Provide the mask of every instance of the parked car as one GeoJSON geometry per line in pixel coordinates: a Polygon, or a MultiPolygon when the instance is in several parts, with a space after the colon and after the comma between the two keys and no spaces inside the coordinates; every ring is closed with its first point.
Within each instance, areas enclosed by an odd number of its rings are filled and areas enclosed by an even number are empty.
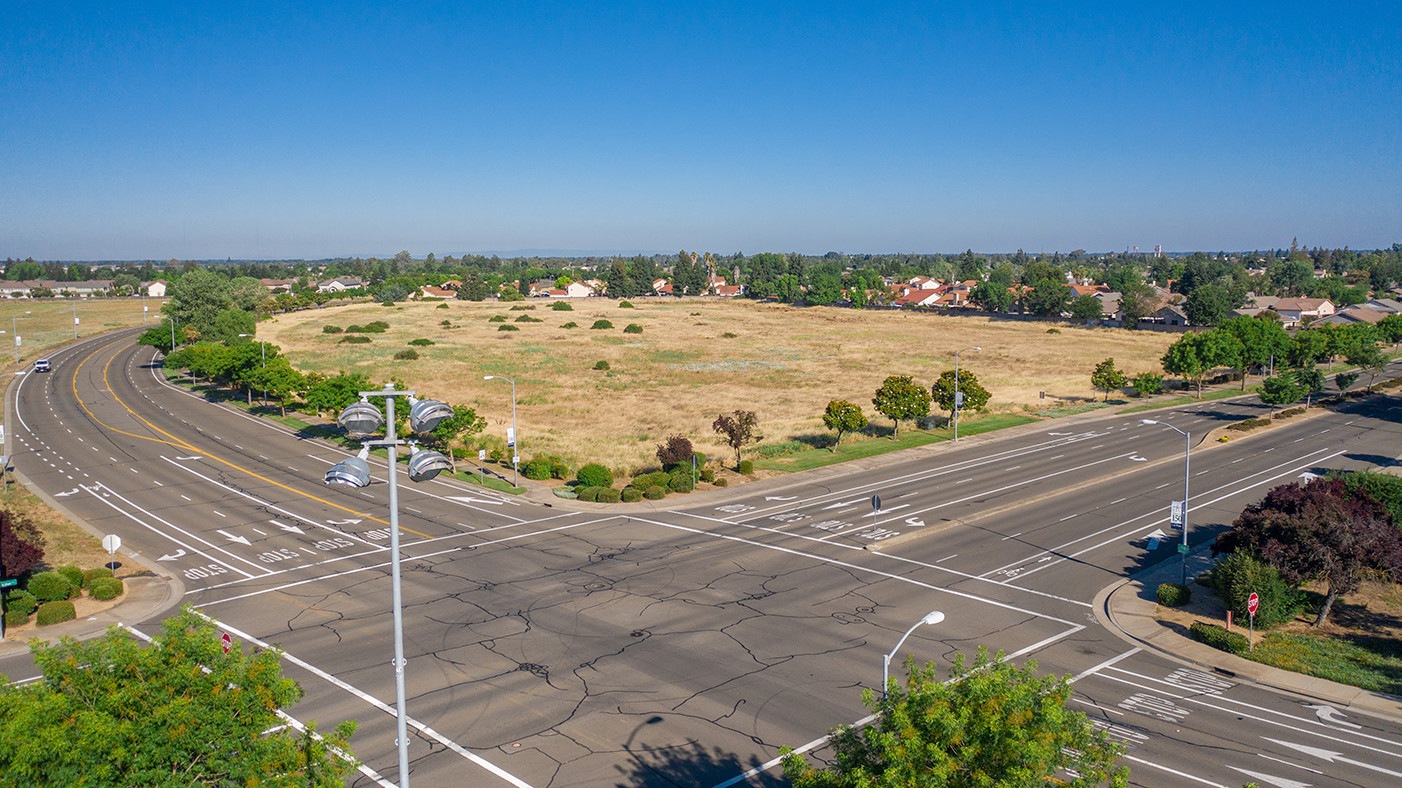
{"type": "Polygon", "coordinates": [[[34,364],[34,372],[47,372],[51,371],[51,362],[47,359],[37,359],[34,364]]]}

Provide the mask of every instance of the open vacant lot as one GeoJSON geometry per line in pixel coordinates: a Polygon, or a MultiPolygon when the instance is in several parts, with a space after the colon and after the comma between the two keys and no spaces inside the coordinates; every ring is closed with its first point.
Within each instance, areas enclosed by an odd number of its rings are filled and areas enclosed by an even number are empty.
{"type": "Polygon", "coordinates": [[[573,462],[599,461],[616,468],[634,469],[653,461],[654,448],[670,434],[684,434],[712,457],[726,456],[709,427],[720,411],[755,410],[767,443],[824,434],[820,416],[829,399],[847,399],[859,404],[878,427],[890,427],[871,407],[872,394],[888,374],[909,374],[926,387],[953,364],[953,351],[976,345],[983,349],[961,354],[961,370],[973,372],[992,393],[991,412],[1021,411],[1055,403],[1052,397],[1084,399],[1093,396],[1088,377],[1095,363],[1110,356],[1128,373],[1159,369],[1158,359],[1176,335],[1118,330],[1059,327],[1060,334],[1048,334],[1046,324],[901,312],[799,307],[751,302],[689,299],[637,300],[635,308],[622,308],[612,299],[571,300],[572,311],[552,311],[552,301],[538,299],[522,303],[454,301],[395,305],[361,304],[279,315],[259,325],[259,336],[280,346],[296,367],[308,372],[364,371],[376,382],[393,374],[424,394],[471,406],[489,419],[488,433],[500,441],[511,421],[510,388],[504,381],[483,381],[483,375],[502,375],[516,380],[522,456],[554,452],[573,462]],[[368,344],[340,344],[345,334],[323,334],[323,326],[363,325],[378,320],[391,325],[368,344]],[[434,341],[412,362],[392,358],[419,337],[434,341]],[[590,329],[597,319],[611,321],[611,329],[590,329]],[[642,333],[624,333],[630,323],[642,327],[642,333]],[[542,322],[516,322],[523,315],[542,322]],[[593,368],[606,360],[609,370],[593,368]]]}
{"type": "MultiPolygon", "coordinates": [[[[26,365],[59,345],[74,340],[74,301],[70,299],[0,299],[0,360],[0,364],[13,367],[15,358],[12,330],[17,330],[24,341],[20,349],[20,364],[26,365]]],[[[143,316],[143,300],[138,297],[77,299],[78,334],[80,338],[121,328],[142,325],[143,319],[150,325],[160,324],[159,311],[166,299],[146,299],[145,304],[150,310],[143,316]]]]}

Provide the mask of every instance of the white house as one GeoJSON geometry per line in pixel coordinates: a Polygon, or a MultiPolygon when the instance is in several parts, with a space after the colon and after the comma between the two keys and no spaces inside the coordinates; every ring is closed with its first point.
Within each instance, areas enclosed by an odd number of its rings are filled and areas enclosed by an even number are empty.
{"type": "Polygon", "coordinates": [[[359,278],[351,277],[340,277],[318,283],[317,288],[318,292],[339,292],[352,289],[365,287],[365,282],[359,278]]]}
{"type": "Polygon", "coordinates": [[[140,287],[146,296],[155,298],[166,297],[167,283],[161,279],[142,283],[140,287]]]}

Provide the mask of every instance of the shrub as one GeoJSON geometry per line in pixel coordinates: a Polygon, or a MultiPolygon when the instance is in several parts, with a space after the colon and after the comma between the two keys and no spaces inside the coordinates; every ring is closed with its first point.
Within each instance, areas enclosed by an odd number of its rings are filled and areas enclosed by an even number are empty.
{"type": "Polygon", "coordinates": [[[436,344],[434,341],[426,338],[417,338],[409,341],[407,344],[411,346],[431,346],[436,344]]]}
{"type": "Polygon", "coordinates": [[[574,500],[578,498],[578,494],[574,489],[567,487],[557,487],[552,490],[553,494],[561,498],[574,500]]]}
{"type": "Polygon", "coordinates": [[[581,485],[587,486],[612,487],[614,480],[614,474],[606,467],[597,463],[589,463],[580,468],[575,475],[581,485]]]}
{"type": "Polygon", "coordinates": [[[490,460],[495,463],[501,463],[505,456],[504,449],[497,447],[489,450],[489,456],[490,460]]]}
{"type": "Polygon", "coordinates": [[[510,307],[510,311],[521,311],[532,310],[536,307],[533,305],[518,305],[510,307]]]}
{"type": "Polygon", "coordinates": [[[754,472],[752,460],[742,460],[738,465],[738,472],[744,475],[752,475],[754,472]]]}
{"type": "Polygon", "coordinates": [[[366,336],[345,336],[339,340],[337,344],[367,344],[372,342],[371,338],[366,336]]]}
{"type": "Polygon", "coordinates": [[[552,478],[552,464],[549,458],[543,457],[535,457],[525,463],[522,467],[522,473],[528,478],[534,480],[546,480],[552,478]]]}
{"type": "Polygon", "coordinates": [[[1163,376],[1150,372],[1143,372],[1135,375],[1131,380],[1131,384],[1135,392],[1140,395],[1146,396],[1157,394],[1163,390],[1163,376]]]}
{"type": "Polygon", "coordinates": [[[671,491],[679,493],[690,493],[693,488],[689,469],[686,473],[676,473],[671,476],[668,486],[671,491]]]}
{"type": "Polygon", "coordinates": [[[1256,626],[1265,629],[1284,623],[1294,618],[1305,605],[1305,594],[1283,579],[1278,571],[1245,552],[1237,552],[1226,557],[1211,570],[1212,583],[1222,600],[1238,620],[1246,620],[1248,616],[1247,604],[1250,593],[1255,592],[1259,595],[1259,604],[1255,619],[1256,626]]]}
{"type": "Polygon", "coordinates": [[[494,315],[488,318],[488,322],[499,323],[503,323],[507,321],[506,316],[502,315],[494,315]]]}
{"type": "Polygon", "coordinates": [[[1302,408],[1294,408],[1290,409],[1284,410],[1274,415],[1273,418],[1278,420],[1290,418],[1297,415],[1303,414],[1306,411],[1302,408]]]}
{"type": "Polygon", "coordinates": [[[1060,334],[1062,333],[1059,329],[1055,328],[1048,328],[1045,333],[1050,334],[1060,334]]]}
{"type": "Polygon", "coordinates": [[[519,331],[519,329],[516,325],[504,324],[498,327],[498,331],[519,331]]]}
{"type": "Polygon", "coordinates": [[[643,490],[655,486],[666,486],[670,481],[670,474],[663,472],[655,472],[649,473],[641,474],[633,478],[630,485],[643,490]]]}
{"type": "Polygon", "coordinates": [[[4,623],[7,628],[14,628],[28,622],[29,612],[22,612],[18,610],[12,610],[4,612],[4,623]]]}
{"type": "Polygon", "coordinates": [[[84,581],[82,586],[85,588],[89,587],[92,580],[94,579],[113,576],[112,570],[106,567],[97,567],[83,572],[84,581]]]}
{"type": "Polygon", "coordinates": [[[591,326],[591,329],[596,330],[609,329],[613,328],[613,324],[607,319],[596,320],[591,326]]]}
{"type": "Polygon", "coordinates": [[[654,485],[643,490],[643,496],[649,500],[660,500],[666,497],[667,492],[667,488],[659,485],[654,485]]]}
{"type": "Polygon", "coordinates": [[[1191,595],[1191,590],[1185,586],[1174,583],[1164,583],[1158,586],[1156,594],[1158,603],[1166,607],[1178,607],[1190,601],[1191,595]]]}
{"type": "Polygon", "coordinates": [[[57,572],[47,571],[37,573],[30,578],[26,590],[42,603],[69,599],[71,595],[71,585],[67,578],[57,572]]]}
{"type": "Polygon", "coordinates": [[[578,327],[577,323],[573,321],[569,321],[561,326],[561,328],[566,329],[570,329],[578,327]]]}
{"type": "Polygon", "coordinates": [[[736,338],[739,336],[736,333],[727,331],[720,335],[724,338],[736,338]]]}
{"type": "Polygon", "coordinates": [[[1237,431],[1246,431],[1257,428],[1270,425],[1271,420],[1267,418],[1248,418],[1228,425],[1227,429],[1237,431]]]}
{"type": "Polygon", "coordinates": [[[82,569],[77,566],[71,565],[68,565],[57,568],[59,574],[63,575],[74,589],[80,589],[84,587],[84,575],[82,569]]]}
{"type": "Polygon", "coordinates": [[[621,491],[621,501],[627,503],[637,502],[642,500],[643,495],[642,491],[635,487],[628,487],[621,491]]]}
{"type": "Polygon", "coordinates": [[[664,467],[685,463],[689,464],[694,453],[694,448],[691,440],[679,435],[668,436],[667,442],[658,446],[655,455],[664,467]]]}
{"type": "Polygon", "coordinates": [[[11,611],[22,612],[26,617],[36,609],[39,603],[34,595],[26,591],[15,591],[7,594],[4,607],[6,613],[11,611]]]}
{"type": "Polygon", "coordinates": [[[561,301],[557,301],[552,304],[551,309],[554,311],[573,311],[573,307],[568,303],[561,301]]]}
{"type": "Polygon", "coordinates": [[[713,484],[717,487],[726,487],[728,484],[728,480],[723,477],[719,478],[715,478],[713,484]]]}
{"type": "Polygon", "coordinates": [[[643,329],[641,325],[633,323],[629,323],[624,329],[624,333],[631,334],[639,334],[643,333],[643,329]]]}
{"type": "Polygon", "coordinates": [[[715,471],[709,468],[702,468],[699,472],[699,477],[701,481],[708,482],[715,482],[715,471]]]}
{"type": "Polygon", "coordinates": [[[446,328],[450,328],[452,325],[451,320],[447,319],[443,319],[445,320],[440,321],[440,326],[446,328]]]}
{"type": "Polygon", "coordinates": [[[611,369],[609,362],[605,360],[598,360],[592,369],[599,370],[607,370],[611,369]]]}
{"type": "Polygon", "coordinates": [[[416,360],[421,356],[415,349],[407,349],[397,352],[394,356],[394,360],[416,360]]]}
{"type": "Polygon", "coordinates": [[[601,503],[618,503],[621,499],[621,491],[610,487],[608,488],[601,488],[598,494],[597,501],[601,503]]]}
{"type": "Polygon", "coordinates": [[[447,309],[450,307],[445,303],[441,303],[435,308],[440,309],[447,309]]]}
{"type": "Polygon", "coordinates": [[[514,322],[522,323],[543,322],[542,319],[523,314],[516,317],[514,322]]]}
{"type": "Polygon", "coordinates": [[[630,309],[635,308],[633,304],[627,300],[623,300],[619,302],[619,308],[626,308],[630,309]]]}
{"type": "Polygon", "coordinates": [[[124,593],[124,585],[121,579],[115,577],[95,578],[90,589],[90,594],[95,600],[105,601],[114,599],[124,593]]]}
{"type": "Polygon", "coordinates": [[[325,334],[335,334],[340,333],[344,330],[341,327],[332,325],[324,325],[321,331],[325,334]]]}
{"type": "Polygon", "coordinates": [[[378,320],[367,324],[364,328],[366,332],[373,333],[384,333],[390,326],[390,324],[384,321],[378,320]]]}
{"type": "Polygon", "coordinates": [[[581,488],[577,488],[578,500],[589,502],[597,502],[599,495],[603,488],[595,486],[586,486],[581,488]]]}
{"type": "Polygon", "coordinates": [[[1223,651],[1234,654],[1243,654],[1249,650],[1249,643],[1246,637],[1234,632],[1230,632],[1219,625],[1202,622],[1194,622],[1190,628],[1190,634],[1195,640],[1223,651]]]}
{"type": "Polygon", "coordinates": [[[36,625],[44,626],[72,620],[76,617],[76,612],[72,601],[63,600],[46,602],[38,608],[36,616],[36,625]]]}

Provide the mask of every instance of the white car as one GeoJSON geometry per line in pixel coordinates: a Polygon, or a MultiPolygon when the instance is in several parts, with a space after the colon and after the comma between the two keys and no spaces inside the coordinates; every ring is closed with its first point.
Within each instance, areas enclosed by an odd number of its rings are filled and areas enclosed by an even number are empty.
{"type": "Polygon", "coordinates": [[[51,362],[47,359],[38,359],[34,364],[34,372],[47,372],[51,371],[51,362]]]}

